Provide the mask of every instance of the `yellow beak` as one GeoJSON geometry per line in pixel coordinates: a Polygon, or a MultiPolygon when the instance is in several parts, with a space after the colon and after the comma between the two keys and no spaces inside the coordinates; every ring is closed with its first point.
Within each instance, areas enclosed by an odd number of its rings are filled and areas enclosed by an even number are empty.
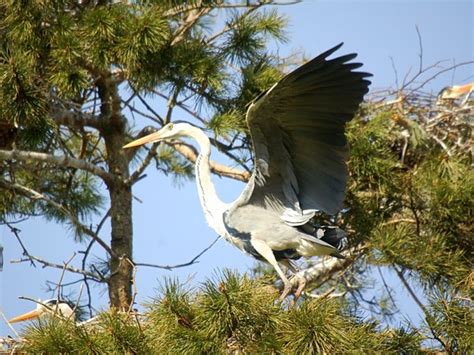
{"type": "Polygon", "coordinates": [[[41,313],[41,312],[37,310],[33,310],[33,311],[28,312],[13,318],[9,320],[9,323],[14,323],[23,321],[39,317],[41,313]]]}
{"type": "Polygon", "coordinates": [[[129,148],[142,145],[151,142],[158,141],[160,138],[159,132],[156,132],[131,142],[122,147],[125,148],[129,148]]]}

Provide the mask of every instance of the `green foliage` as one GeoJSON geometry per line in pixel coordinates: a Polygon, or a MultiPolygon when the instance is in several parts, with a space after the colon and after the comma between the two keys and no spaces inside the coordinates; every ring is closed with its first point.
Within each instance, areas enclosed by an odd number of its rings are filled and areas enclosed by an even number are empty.
{"type": "MultiPolygon", "coordinates": [[[[90,327],[51,319],[43,320],[26,330],[24,351],[34,353],[257,353],[417,353],[430,348],[434,337],[434,348],[467,353],[472,350],[472,250],[474,185],[471,154],[454,148],[455,138],[442,147],[425,123],[439,112],[424,100],[403,112],[407,97],[397,107],[366,104],[346,128],[351,151],[349,188],[346,203],[350,210],[337,219],[349,233],[351,248],[362,253],[352,264],[318,280],[318,291],[345,290],[351,297],[304,299],[292,307],[277,302],[278,292],[273,288],[274,274],[251,278],[226,271],[197,289],[187,289],[175,282],[166,282],[161,295],[151,302],[142,320],[114,310],[101,314],[90,327]],[[360,318],[361,295],[371,281],[365,270],[375,267],[394,268],[410,282],[420,287],[427,304],[424,310],[426,327],[382,328],[372,319],[360,318]]],[[[3,121],[19,125],[15,148],[76,159],[105,170],[119,179],[129,173],[127,163],[137,161],[131,152],[121,170],[111,166],[111,154],[134,134],[128,129],[144,105],[148,110],[140,117],[161,124],[183,117],[214,132],[216,145],[240,165],[249,154],[250,142],[244,117],[249,103],[281,78],[286,68],[279,68],[280,59],[267,51],[268,40],[285,41],[286,19],[275,11],[246,10],[230,11],[223,27],[213,26],[214,12],[205,12],[201,5],[217,6],[221,1],[150,0],[134,2],[11,1],[0,3],[0,116],[3,121]],[[167,115],[155,112],[149,99],[156,95],[166,100],[167,115]],[[196,6],[204,14],[192,22],[188,8],[196,6]],[[120,134],[119,143],[107,141],[113,133],[120,134]]],[[[2,161],[0,167],[0,218],[39,215],[71,226],[73,218],[85,222],[105,206],[98,178],[89,172],[39,161],[2,161]],[[40,199],[12,187],[13,183],[39,192],[40,199]]],[[[163,144],[151,158],[158,170],[177,179],[193,177],[193,165],[171,147],[163,144]]],[[[382,313],[391,311],[386,288],[370,306],[382,313]]],[[[107,275],[108,265],[93,263],[107,275]]],[[[469,140],[465,127],[461,139],[469,140]]],[[[82,231],[73,226],[79,240],[82,231]]]]}
{"type": "Polygon", "coordinates": [[[230,22],[229,27],[231,29],[226,35],[224,40],[222,53],[225,57],[233,62],[244,64],[250,63],[256,58],[263,55],[263,51],[266,46],[266,41],[268,37],[273,38],[279,41],[285,41],[286,37],[284,31],[287,22],[286,19],[275,11],[265,11],[261,12],[255,12],[249,15],[236,12],[230,22]]]}
{"type": "Polygon", "coordinates": [[[446,295],[442,295],[441,297],[433,298],[430,305],[430,323],[440,337],[446,342],[449,349],[454,353],[468,353],[474,349],[474,336],[472,331],[474,324],[474,320],[470,301],[461,297],[450,297],[446,295]]]}
{"type": "Polygon", "coordinates": [[[164,354],[180,353],[184,354],[241,352],[248,353],[280,353],[284,354],[303,353],[408,353],[420,350],[420,337],[415,331],[402,329],[380,329],[375,323],[358,320],[347,313],[345,301],[326,299],[309,299],[289,308],[275,300],[278,293],[274,288],[261,282],[225,270],[217,279],[207,281],[197,290],[187,289],[176,281],[168,281],[163,285],[162,295],[148,303],[146,313],[142,316],[112,311],[102,313],[92,322],[82,325],[51,319],[41,321],[26,329],[23,350],[27,352],[80,352],[106,352],[164,354]]]}
{"type": "Polygon", "coordinates": [[[34,323],[25,330],[29,340],[25,344],[23,350],[28,353],[41,353],[45,352],[52,353],[149,353],[150,349],[147,346],[147,340],[142,332],[136,320],[126,314],[110,310],[112,311],[102,313],[92,325],[91,323],[92,328],[79,326],[70,320],[62,320],[57,318],[49,317],[44,318],[34,323]]]}

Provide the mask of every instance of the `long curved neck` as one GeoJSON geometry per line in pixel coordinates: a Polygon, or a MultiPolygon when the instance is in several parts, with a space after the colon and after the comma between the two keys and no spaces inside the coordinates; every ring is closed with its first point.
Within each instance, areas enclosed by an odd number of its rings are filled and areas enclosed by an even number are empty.
{"type": "Polygon", "coordinates": [[[218,196],[215,188],[212,182],[209,161],[211,150],[211,146],[209,138],[199,129],[191,126],[188,132],[189,136],[196,140],[200,148],[200,152],[195,163],[195,170],[198,193],[208,224],[219,232],[222,215],[225,209],[226,204],[221,201],[218,196]]]}

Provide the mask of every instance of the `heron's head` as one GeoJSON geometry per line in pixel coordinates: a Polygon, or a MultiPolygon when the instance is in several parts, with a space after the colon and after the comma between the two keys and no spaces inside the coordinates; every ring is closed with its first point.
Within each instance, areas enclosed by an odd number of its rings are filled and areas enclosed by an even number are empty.
{"type": "Polygon", "coordinates": [[[141,138],[133,141],[124,146],[123,148],[129,148],[143,145],[143,144],[176,138],[187,135],[189,135],[189,131],[194,127],[190,125],[185,123],[169,123],[164,126],[158,131],[141,138]]]}
{"type": "Polygon", "coordinates": [[[471,84],[460,85],[448,87],[443,88],[439,93],[438,95],[438,99],[444,100],[449,99],[456,99],[462,96],[463,95],[469,95],[473,90],[474,92],[474,83],[469,83],[471,84]]]}
{"type": "Polygon", "coordinates": [[[37,302],[36,309],[13,318],[9,320],[9,323],[14,323],[28,320],[37,318],[42,316],[48,314],[52,315],[56,313],[62,316],[67,318],[71,316],[74,312],[74,305],[71,305],[69,302],[55,299],[51,299],[49,300],[37,302]]]}

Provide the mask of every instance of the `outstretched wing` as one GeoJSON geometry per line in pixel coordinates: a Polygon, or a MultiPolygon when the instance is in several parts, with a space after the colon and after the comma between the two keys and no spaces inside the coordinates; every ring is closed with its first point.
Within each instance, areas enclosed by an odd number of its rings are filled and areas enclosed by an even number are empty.
{"type": "Polygon", "coordinates": [[[363,65],[359,63],[349,63],[357,54],[351,54],[332,59],[326,58],[341,47],[342,43],[327,51],[290,73],[252,103],[247,113],[247,121],[252,138],[255,155],[255,163],[254,172],[249,183],[233,206],[232,210],[250,204],[274,210],[289,224],[302,224],[312,217],[315,209],[334,215],[342,207],[348,174],[346,164],[348,156],[348,146],[344,132],[346,122],[352,119],[371,83],[366,78],[372,74],[353,71],[363,65]]]}

